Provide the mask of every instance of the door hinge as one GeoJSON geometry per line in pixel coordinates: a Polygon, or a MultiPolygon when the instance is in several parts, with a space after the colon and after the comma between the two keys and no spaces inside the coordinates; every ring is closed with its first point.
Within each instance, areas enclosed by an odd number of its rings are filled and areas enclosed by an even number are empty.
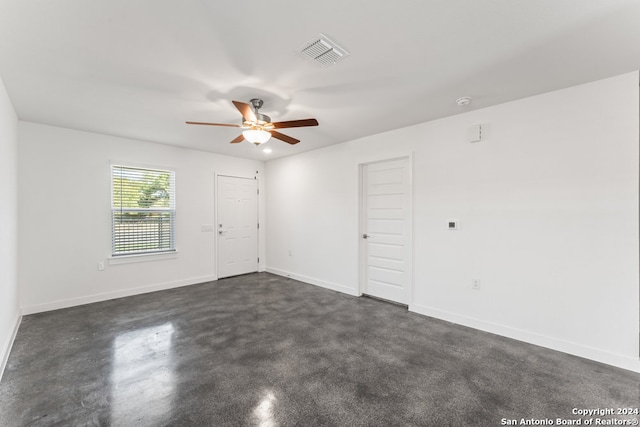
{"type": "Polygon", "coordinates": [[[258,264],[260,262],[260,258],[258,256],[257,261],[258,259],[258,264]]]}
{"type": "Polygon", "coordinates": [[[259,189],[257,189],[257,193],[259,196],[259,189]]]}
{"type": "Polygon", "coordinates": [[[257,225],[258,230],[260,227],[259,222],[257,225]]]}

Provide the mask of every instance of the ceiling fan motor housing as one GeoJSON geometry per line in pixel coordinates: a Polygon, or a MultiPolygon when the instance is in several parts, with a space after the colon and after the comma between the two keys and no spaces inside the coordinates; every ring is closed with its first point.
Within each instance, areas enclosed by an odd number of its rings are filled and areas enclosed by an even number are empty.
{"type": "Polygon", "coordinates": [[[249,126],[254,125],[264,125],[271,122],[271,118],[265,114],[261,114],[258,110],[263,106],[263,100],[256,98],[252,98],[250,102],[254,109],[254,113],[257,119],[256,124],[250,121],[244,120],[244,124],[249,126]]]}
{"type": "Polygon", "coordinates": [[[271,118],[269,116],[262,114],[256,112],[255,114],[256,118],[257,119],[255,123],[251,121],[247,120],[244,120],[244,124],[249,126],[254,125],[264,125],[271,122],[271,118]]]}

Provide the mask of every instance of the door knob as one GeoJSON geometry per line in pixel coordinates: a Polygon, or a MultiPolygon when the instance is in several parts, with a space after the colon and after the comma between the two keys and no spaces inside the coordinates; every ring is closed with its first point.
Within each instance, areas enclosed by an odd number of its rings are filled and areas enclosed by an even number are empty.
{"type": "Polygon", "coordinates": [[[226,231],[222,230],[219,230],[219,235],[223,235],[226,234],[226,231]]]}
{"type": "Polygon", "coordinates": [[[364,239],[368,239],[370,237],[369,235],[365,233],[365,234],[362,235],[363,240],[364,239]]]}

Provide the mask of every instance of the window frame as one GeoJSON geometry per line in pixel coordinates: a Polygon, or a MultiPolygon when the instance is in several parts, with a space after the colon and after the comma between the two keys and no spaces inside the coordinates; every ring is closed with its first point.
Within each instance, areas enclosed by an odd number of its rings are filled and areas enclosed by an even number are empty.
{"type": "MultiPolygon", "coordinates": [[[[175,169],[171,168],[111,162],[109,166],[110,192],[111,251],[110,262],[119,263],[115,260],[123,260],[143,257],[151,259],[159,259],[173,256],[177,253],[176,244],[176,174],[175,169]],[[169,213],[168,218],[169,236],[169,246],[165,248],[156,247],[151,249],[116,251],[116,235],[117,213],[121,214],[126,212],[136,213],[143,212],[155,214],[164,214],[169,213]],[[117,201],[115,192],[116,179],[118,176],[122,177],[125,170],[136,171],[141,175],[148,171],[152,173],[169,173],[169,207],[128,208],[123,206],[121,193],[121,199],[117,201]]],[[[152,243],[153,239],[148,241],[152,243]]]]}

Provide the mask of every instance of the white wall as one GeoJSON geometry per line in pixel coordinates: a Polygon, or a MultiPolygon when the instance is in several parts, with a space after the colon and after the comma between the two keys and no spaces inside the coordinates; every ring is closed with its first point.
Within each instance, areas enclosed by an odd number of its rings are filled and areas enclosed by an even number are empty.
{"type": "MultiPolygon", "coordinates": [[[[215,232],[201,232],[201,225],[215,224],[214,183],[216,173],[247,177],[259,176],[262,187],[264,163],[163,145],[25,122],[19,122],[19,278],[21,305],[25,314],[216,279],[215,232]],[[121,164],[171,168],[176,171],[177,222],[176,226],[177,258],[114,265],[108,261],[111,249],[110,188],[110,160],[121,164]],[[106,261],[106,270],[98,271],[98,261],[106,261]]],[[[264,239],[261,235],[260,259],[264,260],[264,239]]],[[[260,208],[265,205],[261,195],[260,208]]]]}
{"type": "Polygon", "coordinates": [[[19,322],[19,312],[17,266],[17,228],[18,223],[17,214],[18,210],[17,187],[17,117],[3,83],[0,77],[0,194],[2,198],[0,213],[0,378],[5,367],[12,341],[19,322]]]}
{"type": "Polygon", "coordinates": [[[639,371],[639,293],[638,208],[639,76],[637,72],[418,125],[266,163],[269,196],[267,208],[267,270],[356,295],[360,293],[358,281],[358,163],[412,154],[414,185],[414,288],[409,310],[639,371]],[[484,124],[486,140],[473,144],[466,141],[468,127],[479,123],[484,124]],[[463,227],[455,232],[445,229],[448,218],[457,218],[463,227]],[[481,279],[482,290],[471,290],[471,279],[481,279]]]}
{"type": "Polygon", "coordinates": [[[358,220],[357,216],[358,202],[358,168],[354,160],[354,154],[347,144],[339,144],[299,155],[268,162],[266,166],[267,174],[267,265],[268,271],[357,296],[358,248],[358,220]]]}

